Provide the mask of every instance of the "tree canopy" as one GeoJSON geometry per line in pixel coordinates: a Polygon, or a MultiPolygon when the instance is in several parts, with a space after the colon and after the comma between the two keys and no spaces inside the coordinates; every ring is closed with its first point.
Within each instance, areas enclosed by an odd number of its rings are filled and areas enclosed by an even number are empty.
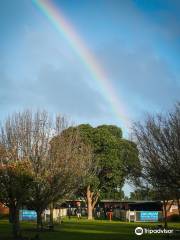
{"type": "Polygon", "coordinates": [[[177,103],[171,111],[165,114],[148,115],[143,123],[138,122],[134,126],[134,132],[138,146],[139,150],[142,169],[139,180],[139,184],[147,186],[156,192],[157,198],[162,199],[164,203],[170,199],[176,199],[178,203],[180,214],[180,201],[179,203],[180,195],[180,103],[177,103]]]}
{"type": "Polygon", "coordinates": [[[89,218],[92,218],[92,211],[101,193],[111,192],[115,190],[119,189],[119,193],[120,192],[126,178],[131,177],[133,171],[135,166],[139,164],[138,156],[138,152],[136,146],[132,141],[126,140],[122,138],[122,131],[119,127],[112,125],[102,125],[95,128],[88,124],[84,124],[65,130],[65,132],[72,131],[72,128],[74,132],[78,131],[84,143],[90,146],[92,151],[91,164],[87,163],[87,174],[83,178],[79,190],[79,194],[83,196],[86,199],[88,208],[92,209],[89,212],[89,218]]]}

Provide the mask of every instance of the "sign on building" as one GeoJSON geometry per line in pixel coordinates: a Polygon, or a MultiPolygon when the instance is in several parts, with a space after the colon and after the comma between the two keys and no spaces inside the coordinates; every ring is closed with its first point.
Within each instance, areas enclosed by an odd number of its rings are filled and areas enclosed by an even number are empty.
{"type": "Polygon", "coordinates": [[[37,215],[36,211],[32,210],[20,210],[20,220],[23,221],[36,221],[37,217],[37,215]]]}
{"type": "Polygon", "coordinates": [[[141,211],[140,214],[140,221],[145,221],[149,222],[148,221],[150,222],[153,221],[151,222],[158,221],[158,211],[141,211]]]}

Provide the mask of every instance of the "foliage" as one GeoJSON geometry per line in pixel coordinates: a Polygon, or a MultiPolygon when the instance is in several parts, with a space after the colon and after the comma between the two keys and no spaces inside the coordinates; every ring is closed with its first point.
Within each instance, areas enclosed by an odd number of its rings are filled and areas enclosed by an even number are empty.
{"type": "Polygon", "coordinates": [[[144,124],[136,123],[134,127],[134,131],[137,141],[140,152],[141,159],[143,170],[141,175],[147,183],[155,187],[168,188],[169,185],[173,193],[174,190],[180,189],[180,150],[179,152],[180,146],[180,104],[177,104],[173,110],[165,116],[166,115],[159,114],[156,116],[148,116],[144,124]]]}
{"type": "Polygon", "coordinates": [[[171,222],[180,222],[180,215],[176,214],[174,214],[170,216],[169,219],[171,222]]]}
{"type": "Polygon", "coordinates": [[[32,186],[33,178],[30,163],[26,161],[27,162],[17,162],[11,163],[1,164],[0,169],[0,190],[1,188],[0,202],[3,202],[9,208],[13,200],[19,205],[23,203],[28,196],[30,192],[30,186],[32,186]]]}
{"type": "Polygon", "coordinates": [[[66,141],[61,141],[60,146],[61,152],[53,149],[51,141],[53,137],[58,135],[67,127],[68,123],[63,116],[56,116],[53,120],[46,111],[30,112],[32,111],[25,111],[21,113],[15,113],[7,119],[5,121],[1,128],[0,141],[0,185],[1,189],[0,194],[1,201],[10,207],[10,218],[16,229],[14,229],[17,236],[17,231],[19,231],[19,216],[18,216],[20,207],[25,206],[37,211],[37,223],[38,229],[42,224],[42,220],[41,216],[43,211],[47,208],[49,204],[70,193],[73,189],[77,180],[76,161],[77,156],[74,149],[78,140],[77,136],[74,136],[66,141]]]}
{"type": "Polygon", "coordinates": [[[78,128],[84,141],[90,143],[93,150],[93,160],[95,173],[92,179],[89,177],[93,190],[99,189],[103,190],[108,191],[109,188],[118,187],[122,187],[124,182],[125,176],[130,175],[134,167],[138,163],[138,159],[137,154],[138,154],[136,146],[131,142],[127,140],[120,138],[122,137],[122,133],[121,129],[115,126],[102,125],[94,128],[89,125],[79,125],[78,128]]]}
{"type": "Polygon", "coordinates": [[[113,189],[114,188],[110,189],[109,189],[108,193],[107,191],[105,192],[101,192],[101,194],[99,198],[104,200],[105,199],[121,200],[124,200],[125,199],[125,195],[123,190],[117,188],[113,189]]]}
{"type": "Polygon", "coordinates": [[[160,200],[158,199],[157,198],[157,193],[151,189],[147,188],[138,188],[133,191],[135,192],[131,192],[130,195],[130,200],[160,200]]]}
{"type": "Polygon", "coordinates": [[[81,185],[79,189],[78,194],[86,199],[88,208],[93,209],[100,195],[106,196],[110,195],[112,191],[120,192],[125,180],[125,178],[133,176],[134,166],[137,166],[139,163],[138,156],[138,152],[136,146],[133,142],[126,140],[122,138],[122,130],[116,126],[108,125],[104,125],[94,128],[88,124],[84,124],[65,130],[66,133],[73,131],[74,132],[79,132],[82,139],[85,144],[91,147],[92,151],[91,157],[87,158],[88,162],[86,165],[86,170],[83,176],[81,181],[81,185]]]}
{"type": "MultiPolygon", "coordinates": [[[[168,200],[176,199],[178,203],[180,198],[180,132],[180,103],[177,103],[172,111],[165,115],[161,114],[157,114],[156,116],[148,115],[144,122],[145,123],[136,123],[134,126],[134,132],[137,142],[139,150],[141,162],[142,169],[141,174],[139,179],[139,183],[141,187],[147,186],[155,192],[157,198],[163,200],[164,205],[165,219],[165,224],[167,224],[166,207],[168,200]]],[[[179,210],[180,214],[180,203],[178,204],[179,210]]]]}

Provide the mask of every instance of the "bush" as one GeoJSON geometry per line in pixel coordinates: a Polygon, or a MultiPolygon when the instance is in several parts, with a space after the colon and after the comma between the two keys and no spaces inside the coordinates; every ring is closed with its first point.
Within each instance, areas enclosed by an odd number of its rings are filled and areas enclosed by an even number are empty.
{"type": "Polygon", "coordinates": [[[9,218],[9,214],[1,214],[0,212],[0,219],[8,219],[9,218]]]}
{"type": "Polygon", "coordinates": [[[172,214],[174,215],[170,216],[169,220],[173,222],[180,222],[180,215],[176,214],[172,214]]]}

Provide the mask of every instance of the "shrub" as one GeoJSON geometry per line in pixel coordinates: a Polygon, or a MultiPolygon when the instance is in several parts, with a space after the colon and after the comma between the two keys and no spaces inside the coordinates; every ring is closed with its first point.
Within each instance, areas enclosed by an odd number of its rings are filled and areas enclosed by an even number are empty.
{"type": "Polygon", "coordinates": [[[170,216],[169,220],[173,222],[180,222],[180,215],[176,214],[172,214],[174,215],[170,216]]]}

